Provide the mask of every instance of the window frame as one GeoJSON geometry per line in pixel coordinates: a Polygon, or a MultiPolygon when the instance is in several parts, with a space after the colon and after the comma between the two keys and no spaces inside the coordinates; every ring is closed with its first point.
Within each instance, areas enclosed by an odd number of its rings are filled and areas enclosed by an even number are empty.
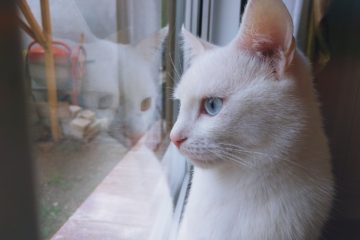
{"type": "Polygon", "coordinates": [[[37,212],[35,194],[36,190],[35,188],[34,161],[31,148],[28,120],[29,116],[28,94],[28,90],[26,80],[23,76],[23,69],[20,38],[20,32],[18,27],[16,1],[2,1],[0,5],[0,13],[1,21],[7,23],[0,26],[0,72],[1,76],[0,87],[0,96],[1,100],[0,105],[0,154],[1,158],[0,165],[0,186],[3,194],[0,200],[0,239],[24,239],[35,240],[39,239],[39,231],[37,217],[37,212]]]}

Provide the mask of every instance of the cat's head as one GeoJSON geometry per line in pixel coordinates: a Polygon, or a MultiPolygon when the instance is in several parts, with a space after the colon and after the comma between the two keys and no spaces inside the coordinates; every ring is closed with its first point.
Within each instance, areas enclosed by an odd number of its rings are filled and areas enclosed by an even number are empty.
{"type": "Polygon", "coordinates": [[[281,0],[250,0],[246,8],[239,32],[233,41],[224,47],[218,47],[205,42],[183,29],[185,58],[191,65],[183,76],[174,93],[174,97],[180,100],[180,109],[178,118],[171,132],[170,137],[173,143],[178,146],[179,150],[196,165],[202,167],[210,167],[226,162],[230,162],[244,166],[257,164],[254,159],[258,159],[267,154],[272,154],[271,150],[278,145],[286,144],[287,138],[291,138],[297,127],[293,120],[298,114],[295,81],[288,75],[288,70],[294,62],[295,46],[292,21],[287,9],[281,0]]]}
{"type": "Polygon", "coordinates": [[[167,34],[167,26],[159,31],[143,40],[134,47],[130,46],[124,47],[120,50],[122,55],[122,62],[119,71],[120,78],[119,87],[120,91],[119,98],[119,105],[117,109],[117,113],[111,126],[110,133],[118,139],[125,145],[133,145],[139,138],[143,136],[160,115],[159,109],[161,103],[160,94],[161,82],[160,75],[161,53],[162,45],[167,34]]]}

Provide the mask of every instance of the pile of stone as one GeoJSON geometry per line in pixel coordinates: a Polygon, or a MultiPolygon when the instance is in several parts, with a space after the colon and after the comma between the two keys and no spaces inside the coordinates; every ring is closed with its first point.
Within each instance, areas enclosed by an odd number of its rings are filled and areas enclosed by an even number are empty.
{"type": "MultiPolygon", "coordinates": [[[[93,140],[102,130],[106,130],[107,122],[108,122],[107,117],[97,118],[96,113],[90,110],[74,105],[70,105],[66,102],[58,102],[57,111],[57,115],[59,123],[63,137],[68,138],[73,138],[85,141],[87,142],[93,140]]],[[[50,128],[49,113],[49,107],[47,102],[38,102],[34,105],[32,118],[35,129],[34,127],[33,135],[35,135],[35,139],[43,139],[50,134],[46,134],[48,129],[50,128]]]]}
{"type": "Polygon", "coordinates": [[[93,111],[89,110],[84,110],[79,106],[74,105],[70,105],[69,108],[72,119],[69,124],[68,135],[77,139],[83,140],[88,142],[95,138],[100,132],[102,127],[101,122],[101,120],[96,119],[96,115],[93,111]]]}

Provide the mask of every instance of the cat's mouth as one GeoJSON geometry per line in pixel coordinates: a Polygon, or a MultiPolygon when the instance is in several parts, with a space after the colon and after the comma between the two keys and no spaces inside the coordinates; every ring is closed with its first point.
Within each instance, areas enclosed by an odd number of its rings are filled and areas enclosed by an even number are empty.
{"type": "Polygon", "coordinates": [[[209,168],[219,163],[219,160],[215,158],[216,157],[205,153],[193,153],[188,151],[184,149],[180,149],[180,152],[195,166],[202,168],[209,168]]]}
{"type": "Polygon", "coordinates": [[[218,155],[214,153],[210,147],[210,145],[208,142],[196,141],[196,142],[189,140],[187,140],[187,141],[180,145],[179,148],[180,153],[184,156],[194,165],[201,168],[208,168],[221,162],[218,155]]]}

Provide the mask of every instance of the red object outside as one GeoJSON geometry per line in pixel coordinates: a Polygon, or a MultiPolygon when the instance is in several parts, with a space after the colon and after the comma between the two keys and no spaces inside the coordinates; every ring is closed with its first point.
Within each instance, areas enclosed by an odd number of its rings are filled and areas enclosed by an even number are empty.
{"type": "MultiPolygon", "coordinates": [[[[70,59],[72,52],[70,47],[64,43],[62,42],[57,41],[53,41],[52,44],[52,49],[54,57],[55,63],[58,64],[68,64],[70,63],[70,59]]],[[[28,60],[31,62],[44,62],[45,60],[45,50],[41,45],[36,42],[33,42],[29,45],[28,50],[28,60]]]]}
{"type": "MultiPolygon", "coordinates": [[[[56,65],[66,65],[71,67],[72,79],[72,90],[71,94],[72,98],[72,104],[78,105],[79,91],[80,91],[81,81],[85,73],[86,52],[84,48],[81,43],[72,51],[70,47],[65,43],[58,41],[52,41],[52,48],[55,64],[56,65]]],[[[27,54],[27,59],[28,63],[36,63],[45,64],[45,49],[37,42],[33,41],[28,47],[27,54]]]]}

